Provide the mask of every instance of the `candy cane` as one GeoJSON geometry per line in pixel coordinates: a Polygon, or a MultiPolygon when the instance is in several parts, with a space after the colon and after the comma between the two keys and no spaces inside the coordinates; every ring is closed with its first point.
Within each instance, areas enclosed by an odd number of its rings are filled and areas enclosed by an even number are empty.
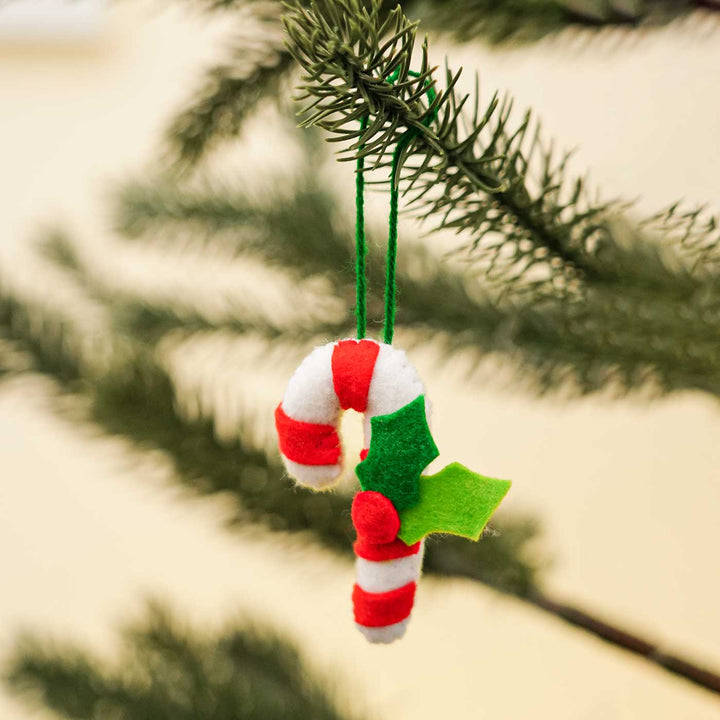
{"type": "MultiPolygon", "coordinates": [[[[367,455],[371,440],[371,417],[392,414],[425,393],[423,384],[403,352],[389,345],[371,340],[342,340],[316,348],[301,364],[291,379],[283,399],[275,414],[281,455],[288,472],[297,482],[317,490],[328,488],[336,482],[342,471],[342,448],[337,429],[341,410],[353,409],[364,414],[365,449],[361,452],[361,460],[367,455]]],[[[352,518],[358,536],[354,546],[356,557],[356,583],[353,590],[353,605],[356,624],[370,642],[388,643],[403,636],[409,620],[422,562],[423,540],[408,546],[396,537],[400,524],[397,513],[388,499],[376,492],[359,492],[353,503],[352,518]]]]}

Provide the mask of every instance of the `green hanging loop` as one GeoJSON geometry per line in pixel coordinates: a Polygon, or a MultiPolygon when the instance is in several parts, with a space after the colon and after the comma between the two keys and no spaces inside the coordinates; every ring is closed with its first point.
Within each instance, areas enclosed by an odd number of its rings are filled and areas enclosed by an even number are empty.
{"type": "MultiPolygon", "coordinates": [[[[388,241],[386,261],[386,278],[384,300],[384,341],[387,345],[392,343],[394,332],[396,308],[396,274],[398,235],[400,157],[409,143],[418,133],[417,128],[411,128],[402,135],[397,142],[392,158],[390,181],[390,208],[388,226],[388,241]]],[[[364,208],[364,157],[360,156],[357,160],[356,185],[356,252],[355,265],[356,287],[356,315],[358,340],[364,338],[366,331],[366,258],[367,252],[365,235],[364,208]]],[[[425,80],[430,106],[435,102],[436,93],[429,80],[425,80]]],[[[393,84],[399,76],[399,66],[386,80],[393,84]]],[[[422,122],[427,126],[437,117],[436,109],[422,122]]],[[[366,130],[368,123],[368,116],[361,118],[361,131],[366,130]]],[[[419,77],[420,73],[409,71],[410,76],[419,77]]],[[[365,146],[360,145],[359,152],[365,146]]]]}
{"type": "Polygon", "coordinates": [[[399,167],[399,156],[407,142],[403,142],[408,135],[404,135],[397,143],[393,156],[390,180],[391,185],[390,192],[390,208],[388,226],[388,240],[386,262],[386,275],[384,305],[384,342],[388,344],[392,343],[394,332],[396,305],[396,274],[399,206],[399,190],[397,174],[399,167]]]}
{"type": "MultiPolygon", "coordinates": [[[[388,344],[392,343],[394,332],[396,308],[396,275],[398,232],[399,198],[399,163],[401,155],[409,143],[418,133],[417,128],[411,128],[400,137],[394,150],[391,168],[390,183],[390,209],[388,227],[388,240],[386,264],[386,275],[384,313],[384,342],[388,344]]],[[[430,105],[434,104],[436,93],[429,80],[426,80],[427,94],[430,105]]],[[[400,68],[398,67],[387,80],[393,84],[399,76],[400,68]]],[[[425,120],[423,124],[428,125],[435,119],[437,112],[436,108],[425,120]]],[[[420,73],[409,71],[409,75],[419,77],[420,73]]]]}
{"type": "MultiPolygon", "coordinates": [[[[364,202],[364,158],[362,154],[357,160],[356,179],[356,231],[355,244],[356,248],[355,267],[356,291],[356,305],[355,310],[357,329],[357,339],[364,339],[366,332],[367,312],[366,261],[367,251],[365,233],[364,202]]],[[[368,116],[361,118],[361,133],[366,130],[368,123],[368,116]]],[[[363,145],[358,148],[362,151],[363,145]]]]}

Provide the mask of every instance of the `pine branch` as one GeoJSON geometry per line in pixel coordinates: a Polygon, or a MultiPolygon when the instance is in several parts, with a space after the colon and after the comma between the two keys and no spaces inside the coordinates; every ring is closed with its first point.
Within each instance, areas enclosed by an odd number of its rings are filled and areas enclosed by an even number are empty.
{"type": "Polygon", "coordinates": [[[528,114],[518,128],[509,128],[512,103],[494,98],[481,113],[478,91],[472,103],[469,96],[457,97],[455,87],[460,75],[446,71],[446,88],[438,93],[425,42],[416,78],[409,67],[414,53],[417,27],[397,9],[381,24],[376,1],[367,12],[358,0],[341,0],[338,4],[320,0],[310,11],[295,10],[285,18],[289,48],[305,72],[300,97],[309,101],[302,111],[305,125],[315,125],[333,134],[331,140],[343,143],[343,158],[352,160],[361,154],[377,167],[386,165],[388,153],[404,136],[404,151],[400,158],[408,205],[424,217],[438,218],[437,226],[468,233],[472,247],[483,251],[492,267],[501,262],[505,272],[526,275],[537,266],[551,269],[567,283],[579,275],[593,277],[595,269],[588,261],[589,251],[603,230],[611,205],[586,206],[582,201],[583,180],[565,181],[566,155],[555,160],[552,149],[542,149],[528,114]],[[357,120],[365,115],[371,119],[367,131],[361,131],[357,120]],[[437,98],[428,105],[426,94],[428,87],[436,88],[437,98]],[[387,80],[395,71],[399,75],[393,84],[387,80]],[[464,112],[467,105],[473,105],[471,116],[464,112]]]}
{"type": "Polygon", "coordinates": [[[249,198],[242,192],[210,182],[187,189],[174,182],[164,181],[158,183],[125,186],[118,195],[115,215],[117,228],[128,239],[161,240],[180,250],[178,239],[190,238],[197,243],[220,242],[229,253],[262,257],[270,264],[292,272],[300,253],[303,259],[296,278],[325,271],[328,265],[350,270],[352,265],[352,249],[348,237],[340,235],[346,228],[338,228],[335,197],[320,185],[315,171],[317,159],[307,155],[306,160],[313,169],[275,189],[261,202],[249,198]]]}
{"type": "MultiPolygon", "coordinates": [[[[692,0],[663,0],[659,2],[645,2],[631,10],[620,0],[598,4],[593,0],[566,2],[559,0],[515,0],[508,2],[485,0],[406,0],[400,4],[408,15],[419,18],[431,31],[448,34],[458,41],[482,40],[494,44],[523,43],[534,41],[568,28],[600,28],[610,26],[641,27],[661,25],[683,16],[703,4],[692,0]]],[[[178,168],[187,168],[199,162],[210,149],[239,134],[243,122],[261,99],[280,95],[284,80],[292,71],[291,54],[269,41],[264,51],[258,55],[257,50],[242,43],[230,53],[228,61],[209,69],[202,84],[167,131],[167,145],[172,163],[178,168]]],[[[258,2],[254,0],[199,0],[205,10],[232,13],[251,7],[255,16],[262,20],[270,38],[279,27],[283,6],[281,2],[258,2]]],[[[393,0],[381,0],[380,12],[383,19],[398,4],[393,0]]],[[[309,0],[295,0],[293,4],[310,8],[309,0]]]]}
{"type": "Polygon", "coordinates": [[[0,338],[10,343],[16,350],[18,342],[32,362],[29,369],[51,376],[69,387],[73,387],[83,374],[82,362],[78,355],[78,340],[68,324],[65,320],[30,303],[17,297],[6,289],[0,281],[0,338]]]}
{"type": "MultiPolygon", "coordinates": [[[[443,343],[446,354],[471,349],[477,358],[496,352],[509,358],[525,386],[544,392],[566,385],[569,379],[581,393],[612,386],[617,393],[651,385],[660,392],[691,388],[720,395],[720,309],[715,298],[720,297],[720,279],[705,266],[694,271],[671,252],[621,221],[606,221],[611,240],[600,244],[598,253],[587,257],[593,268],[593,281],[584,278],[580,294],[526,288],[523,277],[496,275],[497,290],[463,264],[439,259],[425,246],[404,237],[398,260],[399,325],[430,344],[443,343]]],[[[351,308],[354,301],[352,227],[338,213],[333,195],[316,174],[301,177],[286,191],[275,191],[261,204],[232,189],[213,186],[187,191],[178,186],[136,187],[122,199],[120,214],[136,235],[152,240],[186,235],[219,244],[232,253],[249,253],[299,279],[319,275],[327,278],[344,307],[351,308]]],[[[377,322],[382,317],[384,256],[384,241],[369,237],[369,317],[377,322]]],[[[352,317],[338,317],[337,325],[317,323],[317,336],[339,337],[352,331],[352,317]]],[[[186,321],[176,313],[154,324],[159,333],[179,328],[186,321]]],[[[284,337],[305,347],[313,332],[311,327],[296,333],[290,327],[284,337]]],[[[212,324],[216,329],[243,331],[241,318],[212,324]]],[[[163,318],[163,310],[145,309],[149,318],[163,318]]],[[[200,327],[188,317],[186,332],[200,327]]],[[[307,164],[318,167],[317,157],[307,164]]]]}
{"type": "MultiPolygon", "coordinates": [[[[53,356],[70,345],[62,338],[49,349],[32,332],[47,326],[47,322],[12,323],[7,314],[0,314],[0,330],[30,355],[38,354],[37,368],[75,392],[82,392],[90,401],[90,417],[107,433],[119,434],[140,447],[154,447],[165,451],[178,470],[178,478],[197,492],[224,492],[238,498],[238,521],[264,523],[276,531],[310,530],[326,547],[350,554],[349,498],[338,494],[292,493],[289,482],[283,478],[277,458],[243,444],[239,437],[231,443],[219,443],[210,419],[189,420],[178,413],[172,380],[145,350],[115,358],[120,362],[107,373],[90,377],[83,375],[83,363],[78,359],[74,364],[77,370],[68,381],[63,370],[65,364],[53,356]]],[[[611,644],[642,655],[645,659],[712,691],[720,692],[719,676],[591,614],[551,598],[537,589],[537,576],[542,563],[530,549],[538,528],[530,521],[505,519],[503,532],[474,545],[455,537],[428,543],[425,565],[429,571],[447,575],[468,577],[514,595],[568,623],[599,636],[611,644]]],[[[58,684],[48,682],[47,702],[58,711],[71,713],[91,711],[101,698],[91,690],[99,688],[103,698],[134,707],[124,687],[96,676],[91,688],[81,680],[88,666],[77,653],[68,653],[71,673],[56,663],[22,666],[13,676],[17,687],[45,691],[39,677],[59,678],[58,684]],[[77,681],[78,687],[70,693],[66,690],[77,681]]],[[[3,297],[2,307],[22,305],[3,297]]],[[[58,252],[61,262],[67,262],[72,253],[58,252]]]]}
{"type": "Polygon", "coordinates": [[[677,202],[646,220],[644,224],[650,230],[662,236],[666,244],[670,244],[689,256],[694,271],[706,276],[716,273],[720,265],[720,216],[712,213],[704,206],[689,208],[677,202]]]}
{"type": "MultiPolygon", "coordinates": [[[[532,43],[565,30],[588,30],[614,28],[639,31],[664,26],[683,18],[697,9],[706,7],[703,0],[647,0],[637,3],[612,0],[601,2],[590,0],[513,0],[509,2],[494,2],[490,0],[434,0],[419,8],[419,16],[432,28],[453,34],[456,40],[467,42],[480,39],[494,45],[521,44],[532,43]],[[457,22],[457,17],[462,17],[462,22],[457,22]]],[[[710,10],[718,10],[718,6],[714,5],[710,10]]]]}
{"type": "Polygon", "coordinates": [[[35,705],[45,705],[60,715],[75,720],[99,720],[109,717],[121,717],[125,720],[147,720],[151,718],[182,718],[186,720],[228,720],[233,717],[248,720],[338,720],[351,717],[340,710],[318,679],[309,674],[296,649],[273,632],[256,624],[233,625],[211,635],[200,634],[179,621],[165,608],[156,603],[150,605],[142,622],[123,629],[123,653],[114,664],[72,644],[54,642],[29,634],[19,640],[8,663],[7,682],[13,691],[35,705]]]}
{"type": "MultiPolygon", "coordinates": [[[[315,125],[330,133],[329,141],[342,143],[341,158],[351,161],[362,155],[377,167],[386,167],[391,149],[404,137],[402,160],[406,205],[424,219],[432,219],[437,229],[448,228],[464,235],[474,256],[482,259],[489,279],[518,287],[522,279],[533,289],[576,291],[584,285],[618,283],[625,280],[623,239],[616,231],[616,219],[628,206],[620,202],[598,203],[589,199],[583,178],[569,178],[566,169],[569,154],[558,155],[541,141],[539,128],[528,112],[519,124],[511,127],[512,101],[494,99],[482,110],[478,94],[458,96],[455,89],[460,74],[445,70],[445,88],[439,91],[428,56],[427,43],[423,45],[418,78],[410,74],[410,60],[416,52],[416,26],[398,9],[382,22],[377,0],[366,11],[359,0],[319,1],[308,10],[295,9],[285,18],[289,48],[305,72],[300,95],[308,102],[302,111],[305,125],[315,125]],[[357,119],[364,116],[371,118],[368,129],[362,132],[357,119]],[[428,104],[427,87],[435,88],[437,99],[428,104]],[[397,81],[387,81],[397,71],[397,81]]],[[[688,216],[682,219],[698,233],[693,242],[717,245],[714,220],[701,227],[688,216]]]]}
{"type": "Polygon", "coordinates": [[[510,2],[495,2],[491,0],[449,1],[436,0],[427,4],[426,12],[421,12],[422,21],[431,26],[454,34],[456,40],[465,42],[481,39],[493,45],[528,43],[533,42],[568,28],[579,28],[636,25],[641,21],[641,14],[626,14],[614,3],[573,2],[569,3],[552,0],[514,0],[510,2]],[[458,23],[458,17],[462,17],[462,21],[458,23]]]}
{"type": "MultiPolygon", "coordinates": [[[[34,360],[33,369],[59,381],[61,389],[80,394],[87,400],[88,418],[108,434],[121,436],[141,449],[150,448],[164,451],[173,464],[177,479],[195,492],[207,494],[223,493],[236,501],[235,524],[258,523],[274,531],[308,532],[329,549],[348,555],[352,552],[352,528],[350,520],[350,497],[337,493],[314,493],[294,486],[285,473],[275,452],[259,449],[240,435],[231,441],[221,441],[217,436],[212,417],[188,418],[179,409],[173,383],[167,371],[145,345],[130,337],[117,339],[113,365],[101,373],[93,373],[76,353],[81,353],[81,345],[69,342],[74,330],[65,322],[49,320],[55,316],[38,306],[32,310],[30,322],[12,322],[7,315],[0,315],[0,332],[34,360]],[[75,372],[68,376],[64,368],[71,358],[75,372]],[[44,341],[45,336],[57,339],[50,347],[44,341]],[[46,334],[51,325],[55,332],[46,334]]],[[[461,574],[521,596],[535,588],[540,566],[528,551],[534,525],[523,519],[507,518],[508,536],[502,534],[472,546],[457,538],[428,548],[429,567],[437,567],[439,572],[461,574]]],[[[74,276],[82,266],[72,248],[45,250],[69,265],[74,276]]],[[[0,305],[23,306],[8,295],[0,305]]],[[[78,283],[85,283],[80,274],[78,283]]]]}
{"type": "MultiPolygon", "coordinates": [[[[228,307],[221,317],[211,317],[190,302],[175,298],[165,300],[151,299],[127,290],[113,287],[98,277],[79,255],[73,243],[63,233],[53,233],[45,238],[40,245],[41,253],[60,269],[67,273],[90,298],[104,306],[110,314],[114,330],[119,336],[130,339],[139,346],[155,346],[170,333],[187,337],[201,333],[223,332],[238,335],[254,335],[268,342],[281,339],[292,341],[306,348],[319,338],[340,336],[348,333],[352,325],[346,317],[335,321],[318,318],[312,323],[294,323],[280,326],[263,314],[235,304],[228,298],[225,303],[228,307]]],[[[178,233],[173,233],[174,240],[178,233]]]]}
{"type": "Polygon", "coordinates": [[[668,672],[684,679],[715,694],[720,694],[720,675],[706,667],[690,662],[685,658],[675,654],[666,647],[623,628],[613,625],[578,608],[555,600],[543,594],[533,595],[530,601],[537,607],[572,625],[581,629],[614,646],[636,655],[668,672]]]}
{"type": "Polygon", "coordinates": [[[292,65],[292,60],[286,52],[269,45],[260,52],[253,53],[246,45],[242,44],[233,50],[228,61],[208,70],[201,86],[185,109],[178,114],[166,132],[166,138],[170,158],[177,168],[186,168],[195,164],[212,148],[222,141],[239,134],[243,122],[261,100],[279,94],[284,79],[292,65]]]}
{"type": "MultiPolygon", "coordinates": [[[[568,29],[585,30],[617,27],[642,30],[651,27],[659,27],[673,22],[700,8],[712,11],[720,9],[717,0],[647,0],[638,3],[615,0],[600,2],[593,0],[515,0],[500,2],[492,0],[402,0],[398,2],[384,0],[383,9],[387,11],[400,4],[408,15],[419,18],[435,32],[446,33],[459,42],[483,41],[493,45],[523,44],[534,42],[568,29]]],[[[230,11],[259,2],[259,0],[199,0],[203,9],[210,11],[230,11]]],[[[293,4],[309,6],[311,0],[293,0],[293,4]]],[[[274,3],[279,15],[281,3],[274,3]]]]}

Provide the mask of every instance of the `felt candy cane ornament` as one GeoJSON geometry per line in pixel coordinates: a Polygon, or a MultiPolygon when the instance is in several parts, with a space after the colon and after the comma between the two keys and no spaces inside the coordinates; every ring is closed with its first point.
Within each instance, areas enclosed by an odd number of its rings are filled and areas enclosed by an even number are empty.
{"type": "MultiPolygon", "coordinates": [[[[352,595],[355,624],[371,643],[389,643],[405,635],[421,570],[424,538],[432,532],[457,534],[477,541],[490,517],[510,488],[510,482],[483,477],[454,462],[432,476],[421,474],[439,454],[428,425],[428,403],[422,382],[403,352],[392,346],[395,312],[395,266],[397,249],[398,181],[399,157],[415,131],[409,131],[397,142],[391,168],[389,233],[386,271],[384,343],[365,338],[366,314],[363,159],[358,158],[356,241],[357,339],[345,339],[317,347],[298,367],[275,414],[281,456],[289,475],[302,485],[318,491],[330,488],[342,474],[343,457],[338,428],[341,411],[351,409],[364,414],[365,447],[356,471],[362,490],[354,498],[351,515],[356,532],[356,580],[352,595]]],[[[428,97],[432,105],[435,93],[429,86],[428,97]]]]}
{"type": "MultiPolygon", "coordinates": [[[[405,353],[389,345],[366,339],[357,341],[348,339],[318,347],[305,359],[291,379],[282,402],[275,411],[281,456],[289,474],[301,484],[320,491],[334,484],[342,472],[342,450],[337,428],[341,411],[351,409],[364,414],[365,449],[360,458],[366,463],[372,444],[373,420],[390,417],[406,408],[414,408],[415,422],[426,429],[424,388],[415,370],[408,362],[405,353]]],[[[371,642],[390,642],[403,634],[411,611],[422,558],[422,542],[407,544],[397,538],[400,525],[398,511],[411,501],[415,490],[409,485],[405,488],[399,476],[395,488],[382,488],[382,482],[357,495],[353,504],[352,517],[358,537],[354,547],[357,558],[357,581],[353,594],[355,618],[359,628],[371,642]],[[395,495],[395,505],[387,498],[395,495]]],[[[426,448],[416,447],[411,443],[401,447],[395,462],[415,464],[418,475],[438,453],[428,431],[424,436],[426,448]]],[[[389,467],[383,477],[391,478],[389,467]]]]}

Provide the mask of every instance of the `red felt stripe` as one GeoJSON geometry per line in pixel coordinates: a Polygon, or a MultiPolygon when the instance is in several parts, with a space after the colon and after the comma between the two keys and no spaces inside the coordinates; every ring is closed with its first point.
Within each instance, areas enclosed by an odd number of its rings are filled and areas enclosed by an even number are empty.
{"type": "Polygon", "coordinates": [[[357,556],[370,561],[383,561],[396,559],[413,555],[418,553],[420,549],[420,542],[414,544],[409,546],[397,538],[391,542],[380,544],[369,542],[360,538],[354,544],[354,551],[357,556]]]}
{"type": "Polygon", "coordinates": [[[353,590],[353,602],[355,621],[365,627],[383,627],[397,623],[408,617],[412,610],[416,586],[415,581],[394,590],[381,593],[369,593],[355,584],[353,590]]]}
{"type": "Polygon", "coordinates": [[[334,465],[339,461],[341,453],[340,441],[335,427],[331,425],[309,423],[296,420],[288,416],[279,404],[275,412],[275,419],[279,442],[279,449],[286,458],[300,464],[313,466],[322,465],[334,465]]]}
{"type": "Polygon", "coordinates": [[[366,459],[369,452],[369,448],[365,448],[360,451],[360,460],[363,461],[366,459]]]}
{"type": "Polygon", "coordinates": [[[352,409],[358,412],[366,412],[368,395],[376,361],[379,351],[379,345],[373,340],[344,340],[337,343],[334,348],[332,358],[332,369],[334,388],[342,409],[352,409]]]}

